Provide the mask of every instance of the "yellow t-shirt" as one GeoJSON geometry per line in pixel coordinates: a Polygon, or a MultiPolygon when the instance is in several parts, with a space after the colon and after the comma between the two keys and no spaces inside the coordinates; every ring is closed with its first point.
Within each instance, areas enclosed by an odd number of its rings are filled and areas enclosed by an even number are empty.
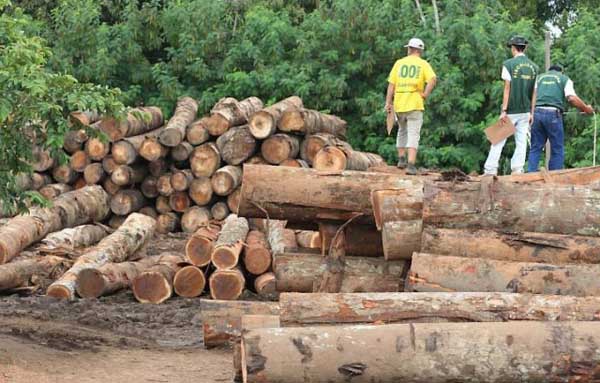
{"type": "Polygon", "coordinates": [[[418,56],[410,55],[396,61],[388,77],[388,82],[395,85],[394,104],[394,108],[395,112],[399,113],[417,110],[424,110],[424,101],[420,94],[424,89],[426,83],[436,76],[429,63],[418,56]]]}

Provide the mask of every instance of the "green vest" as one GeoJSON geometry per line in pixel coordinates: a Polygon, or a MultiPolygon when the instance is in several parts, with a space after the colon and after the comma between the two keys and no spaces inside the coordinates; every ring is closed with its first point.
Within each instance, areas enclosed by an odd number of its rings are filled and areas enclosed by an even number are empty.
{"type": "Polygon", "coordinates": [[[503,64],[511,75],[511,83],[507,114],[528,113],[531,111],[531,101],[534,89],[536,77],[538,73],[538,67],[524,55],[521,55],[505,61],[503,64]]]}
{"type": "Polygon", "coordinates": [[[557,71],[548,71],[537,78],[537,87],[536,106],[549,106],[557,108],[563,111],[566,105],[566,99],[564,90],[569,79],[568,77],[557,71]]]}

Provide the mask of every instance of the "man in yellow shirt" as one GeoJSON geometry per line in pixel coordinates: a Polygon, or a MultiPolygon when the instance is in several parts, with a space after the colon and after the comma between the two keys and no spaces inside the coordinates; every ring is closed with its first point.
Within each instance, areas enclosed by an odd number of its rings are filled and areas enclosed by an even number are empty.
{"type": "Polygon", "coordinates": [[[424,42],[417,38],[412,38],[406,46],[409,55],[396,61],[389,75],[385,109],[389,113],[396,113],[399,126],[396,145],[398,150],[398,168],[407,168],[407,174],[413,175],[417,173],[415,165],[420,137],[420,132],[423,121],[424,101],[429,96],[436,84],[436,75],[428,62],[421,58],[424,48],[424,42]],[[408,161],[406,156],[408,151],[408,161]]]}

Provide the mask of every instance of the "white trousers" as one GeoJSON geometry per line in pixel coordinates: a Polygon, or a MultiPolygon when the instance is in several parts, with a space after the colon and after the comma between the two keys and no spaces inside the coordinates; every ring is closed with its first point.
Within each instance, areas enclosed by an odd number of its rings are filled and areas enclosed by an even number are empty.
{"type": "MultiPolygon", "coordinates": [[[[530,113],[521,113],[519,114],[509,114],[508,117],[514,125],[516,131],[514,135],[516,145],[514,153],[511,160],[511,169],[513,174],[523,172],[527,150],[527,139],[529,132],[529,119],[530,113]]],[[[506,142],[506,139],[496,144],[491,146],[487,159],[484,166],[484,174],[497,175],[498,171],[499,162],[503,148],[506,142]]]]}

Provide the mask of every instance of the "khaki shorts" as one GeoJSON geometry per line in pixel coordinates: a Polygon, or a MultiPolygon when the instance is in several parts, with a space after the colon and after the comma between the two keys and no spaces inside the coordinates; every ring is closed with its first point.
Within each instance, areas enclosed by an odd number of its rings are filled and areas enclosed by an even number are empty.
{"type": "Polygon", "coordinates": [[[420,132],[423,122],[423,111],[416,110],[411,112],[396,113],[398,120],[398,131],[396,144],[397,148],[418,148],[420,137],[420,132]]]}

